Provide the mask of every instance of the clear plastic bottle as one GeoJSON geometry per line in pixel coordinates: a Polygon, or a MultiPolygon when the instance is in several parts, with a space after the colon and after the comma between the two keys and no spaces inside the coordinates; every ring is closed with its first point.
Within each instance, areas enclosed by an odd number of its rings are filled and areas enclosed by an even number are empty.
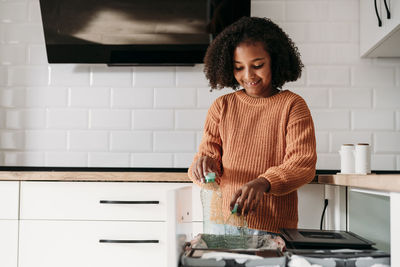
{"type": "Polygon", "coordinates": [[[203,233],[208,234],[224,234],[224,222],[222,212],[222,196],[219,185],[215,182],[216,174],[212,172],[205,175],[205,183],[203,184],[200,192],[203,209],[203,233]]]}
{"type": "Polygon", "coordinates": [[[245,217],[237,212],[238,204],[236,203],[225,223],[225,235],[237,235],[244,236],[248,234],[248,226],[245,217]]]}

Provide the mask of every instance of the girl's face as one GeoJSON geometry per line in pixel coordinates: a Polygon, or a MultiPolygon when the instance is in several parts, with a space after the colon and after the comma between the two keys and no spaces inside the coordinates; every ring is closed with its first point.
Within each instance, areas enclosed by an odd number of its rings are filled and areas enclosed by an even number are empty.
{"type": "Polygon", "coordinates": [[[241,42],[236,48],[234,52],[234,76],[238,83],[244,88],[247,95],[258,98],[272,96],[276,90],[273,90],[271,86],[271,59],[269,53],[264,48],[262,42],[241,42]]]}

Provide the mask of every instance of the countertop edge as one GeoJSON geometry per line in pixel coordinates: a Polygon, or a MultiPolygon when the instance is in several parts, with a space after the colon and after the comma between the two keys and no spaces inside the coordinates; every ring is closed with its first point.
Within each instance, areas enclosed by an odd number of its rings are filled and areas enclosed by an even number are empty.
{"type": "Polygon", "coordinates": [[[345,174],[323,175],[318,175],[318,183],[321,184],[333,185],[354,187],[389,192],[400,192],[400,174],[376,174],[372,173],[367,175],[355,174],[345,174]]]}

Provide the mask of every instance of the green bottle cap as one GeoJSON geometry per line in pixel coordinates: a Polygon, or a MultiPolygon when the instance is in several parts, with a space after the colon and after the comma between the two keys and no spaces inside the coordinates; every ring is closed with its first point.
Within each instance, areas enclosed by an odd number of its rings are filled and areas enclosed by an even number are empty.
{"type": "Polygon", "coordinates": [[[231,214],[237,213],[238,205],[238,203],[235,203],[234,207],[231,212],[231,214]]]}
{"type": "Polygon", "coordinates": [[[207,176],[206,174],[205,179],[206,183],[208,183],[215,182],[216,174],[213,172],[209,172],[211,173],[207,173],[207,176]]]}

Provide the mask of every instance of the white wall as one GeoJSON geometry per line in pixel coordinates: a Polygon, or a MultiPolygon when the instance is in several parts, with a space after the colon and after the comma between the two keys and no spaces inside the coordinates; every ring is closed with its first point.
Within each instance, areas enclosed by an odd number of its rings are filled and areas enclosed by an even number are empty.
{"type": "MultiPolygon", "coordinates": [[[[0,165],[51,166],[149,167],[188,167],[198,146],[207,109],[214,98],[228,91],[210,93],[202,72],[202,64],[195,67],[139,67],[109,68],[104,65],[47,65],[38,0],[1,0],[0,5],[0,165]]],[[[306,67],[300,80],[285,87],[304,96],[311,109],[315,123],[318,145],[318,169],[339,169],[338,149],[342,143],[368,142],[374,146],[372,169],[400,170],[400,59],[359,59],[359,2],[355,0],[282,1],[252,0],[252,15],[269,17],[283,27],[298,45],[306,67]]]]}

